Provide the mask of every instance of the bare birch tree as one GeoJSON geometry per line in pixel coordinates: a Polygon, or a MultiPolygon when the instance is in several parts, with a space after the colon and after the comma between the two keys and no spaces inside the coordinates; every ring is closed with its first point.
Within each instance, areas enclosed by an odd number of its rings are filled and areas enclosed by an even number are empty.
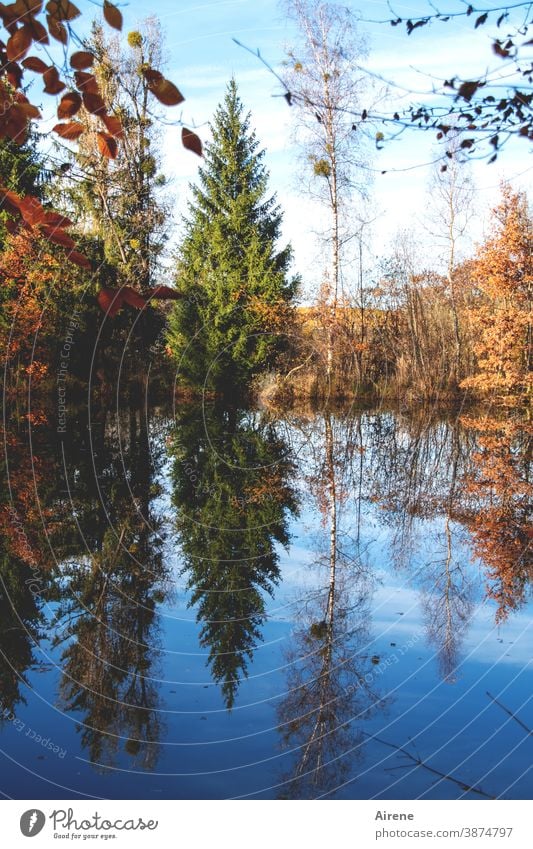
{"type": "Polygon", "coordinates": [[[462,377],[463,341],[461,337],[460,300],[457,271],[461,258],[461,247],[467,234],[469,223],[474,213],[474,198],[475,190],[468,162],[464,162],[461,157],[461,131],[456,131],[447,137],[446,148],[449,157],[445,166],[440,165],[431,175],[428,192],[430,197],[430,202],[424,221],[425,228],[434,238],[438,247],[442,250],[442,256],[453,320],[455,353],[453,361],[454,379],[458,384],[462,377]]]}
{"type": "Polygon", "coordinates": [[[285,0],[283,7],[296,24],[301,38],[295,46],[288,49],[284,82],[297,115],[297,137],[303,151],[309,194],[324,205],[327,211],[328,221],[324,239],[329,247],[329,257],[324,270],[326,279],[322,301],[324,305],[327,345],[327,372],[329,377],[332,371],[334,328],[339,298],[343,293],[342,275],[344,248],[353,236],[351,208],[355,197],[362,199],[366,193],[369,173],[365,170],[367,151],[366,140],[356,128],[350,113],[360,104],[362,110],[361,96],[367,85],[360,63],[367,53],[365,42],[357,31],[354,18],[347,8],[315,0],[285,0]]]}

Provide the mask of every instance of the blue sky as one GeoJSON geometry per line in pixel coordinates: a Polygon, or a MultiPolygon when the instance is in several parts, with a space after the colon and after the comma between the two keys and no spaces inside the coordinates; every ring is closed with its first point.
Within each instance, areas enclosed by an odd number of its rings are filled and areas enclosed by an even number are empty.
{"type": "MultiPolygon", "coordinates": [[[[291,136],[292,111],[279,95],[279,85],[257,59],[233,43],[234,37],[261,53],[274,68],[282,61],[284,46],[295,42],[295,33],[276,0],[223,0],[195,3],[190,0],[162,0],[154,7],[137,0],[122,7],[125,33],[134,28],[141,18],[155,11],[162,22],[168,57],[167,75],[181,88],[187,102],[169,111],[190,125],[196,125],[201,136],[208,139],[207,122],[224,93],[227,81],[234,73],[245,105],[251,109],[260,140],[267,151],[267,163],[271,173],[271,183],[285,211],[285,235],[294,245],[296,266],[309,281],[310,290],[320,277],[323,263],[312,227],[320,212],[298,193],[298,158],[291,136]]],[[[365,23],[360,26],[367,35],[370,51],[366,65],[371,71],[408,88],[422,92],[430,90],[433,76],[440,79],[458,74],[465,78],[479,75],[488,66],[500,62],[491,52],[490,29],[474,29],[471,18],[447,23],[436,23],[407,36],[404,27],[365,23]]],[[[435,138],[433,133],[410,132],[375,154],[372,165],[376,170],[370,204],[372,217],[376,217],[368,257],[380,255],[401,228],[414,227],[424,251],[432,249],[420,223],[427,203],[427,186],[431,168],[422,165],[435,158],[435,138]]],[[[476,162],[472,169],[478,190],[479,214],[472,231],[474,241],[481,239],[488,220],[484,213],[497,198],[499,182],[504,177],[520,188],[531,189],[530,143],[521,140],[507,150],[497,163],[476,162]]],[[[188,184],[197,174],[198,159],[181,148],[179,127],[169,127],[164,143],[164,171],[172,176],[176,213],[183,209],[188,184]]],[[[365,19],[389,19],[391,14],[385,1],[347,3],[348,7],[365,19]]],[[[405,18],[429,13],[431,7],[425,2],[391,4],[397,13],[405,18]]],[[[458,0],[442,0],[442,10],[451,11],[462,7],[458,0]]],[[[492,4],[483,0],[483,8],[492,4]]]]}

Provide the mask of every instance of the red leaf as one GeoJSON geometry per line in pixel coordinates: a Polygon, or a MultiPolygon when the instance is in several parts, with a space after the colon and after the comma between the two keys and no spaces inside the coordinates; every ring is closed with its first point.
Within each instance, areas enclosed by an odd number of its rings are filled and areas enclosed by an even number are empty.
{"type": "Polygon", "coordinates": [[[10,61],[18,61],[24,57],[31,45],[32,41],[32,35],[31,30],[25,23],[23,26],[15,31],[8,40],[6,48],[7,56],[10,61]]]}
{"type": "Polygon", "coordinates": [[[17,89],[21,86],[23,73],[22,69],[18,63],[14,62],[7,62],[4,66],[3,70],[5,71],[7,78],[9,82],[13,87],[13,88],[17,89]]]}
{"type": "Polygon", "coordinates": [[[146,298],[139,292],[128,286],[124,286],[120,290],[107,287],[103,287],[98,294],[97,298],[99,305],[103,311],[111,317],[115,317],[125,303],[137,309],[143,309],[146,304],[146,298]]]}
{"type": "Polygon", "coordinates": [[[99,90],[97,80],[93,74],[82,71],[77,71],[74,75],[77,88],[83,92],[88,92],[96,94],[99,94],[99,90]]]}
{"type": "Polygon", "coordinates": [[[21,64],[24,68],[37,73],[42,74],[47,70],[49,66],[44,63],[39,57],[30,56],[23,60],[21,64]]]}
{"type": "Polygon", "coordinates": [[[97,300],[100,307],[103,311],[112,318],[114,318],[122,306],[123,300],[122,292],[116,289],[104,287],[98,292],[97,300]]]}
{"type": "Polygon", "coordinates": [[[73,69],[80,71],[84,70],[92,66],[94,62],[94,56],[92,53],[85,51],[77,51],[71,55],[70,60],[70,64],[73,69]]]}
{"type": "Polygon", "coordinates": [[[73,117],[79,110],[82,104],[82,100],[79,93],[70,91],[62,97],[57,110],[58,118],[63,119],[73,117]]]}
{"type": "MultiPolygon", "coordinates": [[[[48,34],[43,24],[38,21],[35,18],[31,17],[27,19],[27,25],[30,29],[33,42],[44,44],[49,44],[49,39],[48,34]]],[[[30,0],[35,7],[33,0],[30,0]]],[[[36,11],[34,7],[33,11],[36,11]]]]}
{"type": "Polygon", "coordinates": [[[94,93],[90,91],[83,91],[82,97],[83,99],[83,104],[87,111],[92,114],[99,115],[105,114],[107,110],[104,102],[100,94],[94,93]]]}
{"type": "Polygon", "coordinates": [[[146,301],[145,297],[131,287],[126,286],[122,288],[121,292],[123,296],[123,301],[133,307],[139,309],[143,309],[146,305],[146,301]]]}
{"type": "Polygon", "coordinates": [[[66,28],[63,23],[57,20],[48,14],[47,19],[47,23],[49,32],[52,37],[63,44],[66,45],[68,41],[68,33],[66,28]]]}
{"type": "Polygon", "coordinates": [[[70,251],[67,255],[68,259],[75,264],[83,268],[91,269],[91,262],[86,256],[81,253],[77,251],[70,251]]]}
{"type": "Polygon", "coordinates": [[[28,125],[28,119],[24,108],[24,104],[14,103],[9,109],[7,115],[7,121],[5,122],[3,134],[10,138],[18,144],[22,144],[27,139],[28,125]]]}
{"type": "Polygon", "coordinates": [[[19,201],[19,208],[23,218],[31,226],[35,226],[39,224],[45,223],[45,211],[40,202],[34,197],[30,195],[27,195],[19,201]]]}
{"type": "Polygon", "coordinates": [[[59,228],[52,227],[43,223],[40,227],[41,231],[46,238],[50,241],[63,247],[74,249],[76,245],[72,237],[63,230],[59,228]]]}
{"type": "Polygon", "coordinates": [[[4,221],[4,225],[7,230],[10,234],[14,235],[18,232],[19,228],[17,224],[13,219],[9,218],[4,221]]]}
{"type": "Polygon", "coordinates": [[[79,122],[74,121],[64,124],[57,124],[53,127],[53,131],[57,133],[62,138],[66,140],[73,141],[77,140],[82,135],[85,130],[84,126],[79,122]]]}
{"type": "Polygon", "coordinates": [[[203,156],[202,149],[202,143],[199,137],[193,132],[184,127],[182,130],[182,143],[185,148],[195,153],[199,156],[203,156]]]}
{"type": "Polygon", "coordinates": [[[16,5],[17,4],[13,3],[8,6],[0,3],[0,16],[2,20],[5,27],[9,28],[10,25],[18,23],[20,19],[20,13],[16,9],[16,5]]]}
{"type": "Polygon", "coordinates": [[[49,16],[58,21],[70,21],[80,16],[80,10],[69,0],[49,0],[46,6],[46,10],[49,16]]]}
{"type": "Polygon", "coordinates": [[[26,120],[35,119],[39,119],[42,117],[40,112],[38,108],[32,104],[28,102],[26,98],[25,98],[16,104],[16,108],[24,115],[26,120]]]}
{"type": "Polygon", "coordinates": [[[167,79],[163,78],[162,79],[148,84],[149,89],[154,95],[163,105],[170,106],[178,105],[184,101],[184,97],[175,85],[167,79]]]}
{"type": "Polygon", "coordinates": [[[157,83],[164,79],[162,73],[152,68],[143,68],[142,72],[146,80],[149,85],[157,83]]]}
{"type": "Polygon", "coordinates": [[[44,223],[50,226],[55,226],[63,228],[73,226],[73,222],[68,218],[56,212],[48,210],[44,210],[44,223]]]}
{"type": "Polygon", "coordinates": [[[65,84],[59,79],[59,75],[57,70],[54,66],[50,66],[43,74],[43,78],[45,85],[44,91],[49,94],[53,95],[58,94],[66,88],[65,84]]]}
{"type": "Polygon", "coordinates": [[[175,289],[164,285],[160,285],[148,291],[145,295],[147,300],[154,298],[162,300],[173,300],[182,298],[184,296],[175,289]]]}
{"type": "Polygon", "coordinates": [[[116,138],[123,138],[123,128],[121,123],[119,119],[115,116],[105,115],[101,115],[101,119],[105,125],[110,134],[116,138]]]}
{"type": "Polygon", "coordinates": [[[106,21],[110,26],[120,31],[122,29],[123,21],[122,14],[118,8],[108,0],[104,0],[103,7],[103,14],[106,21]]]}
{"type": "Polygon", "coordinates": [[[107,158],[112,159],[116,158],[118,151],[118,146],[114,137],[107,133],[101,132],[97,132],[97,142],[100,153],[107,158]]]}

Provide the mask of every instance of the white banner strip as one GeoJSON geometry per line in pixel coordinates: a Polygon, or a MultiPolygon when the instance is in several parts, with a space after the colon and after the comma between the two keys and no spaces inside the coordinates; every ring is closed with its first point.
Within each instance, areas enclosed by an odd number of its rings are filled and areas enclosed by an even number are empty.
{"type": "Polygon", "coordinates": [[[482,801],[395,801],[380,803],[372,801],[293,801],[10,801],[2,802],[2,845],[6,847],[56,847],[67,841],[81,844],[144,847],[231,847],[235,849],[277,849],[283,847],[322,849],[346,846],[361,849],[373,846],[424,849],[432,847],[515,847],[521,849],[532,846],[531,803],[526,801],[499,801],[489,804],[482,801]]]}

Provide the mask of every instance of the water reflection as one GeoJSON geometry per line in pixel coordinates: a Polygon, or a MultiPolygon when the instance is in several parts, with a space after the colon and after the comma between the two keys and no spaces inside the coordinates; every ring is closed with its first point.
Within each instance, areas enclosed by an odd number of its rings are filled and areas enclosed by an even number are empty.
{"type": "Polygon", "coordinates": [[[375,596],[387,571],[416,594],[434,670],[449,685],[460,686],[465,644],[483,602],[489,606],[494,622],[502,624],[526,603],[531,581],[531,473],[532,427],[528,422],[462,413],[449,417],[381,411],[270,412],[185,404],[174,418],[166,407],[147,409],[138,397],[127,395],[114,412],[107,401],[92,404],[90,424],[83,406],[69,417],[69,430],[59,439],[44,406],[29,429],[15,415],[6,417],[3,431],[8,461],[0,511],[2,546],[0,553],[0,680],[3,709],[22,711],[39,667],[41,678],[51,673],[37,649],[47,636],[47,650],[60,670],[54,697],[60,710],[78,723],[80,755],[103,772],[117,765],[151,773],[165,758],[171,720],[164,711],[180,706],[164,695],[169,653],[180,654],[182,631],[164,624],[183,586],[198,626],[198,640],[211,676],[232,719],[230,740],[255,716],[253,666],[273,624],[267,612],[279,595],[286,622],[282,645],[261,685],[262,703],[268,704],[278,741],[262,760],[281,756],[282,767],[273,778],[277,796],[307,798],[330,794],[365,770],[367,727],[380,728],[394,704],[385,681],[376,671],[383,658],[375,654],[375,596]],[[296,570],[286,599],[282,581],[285,550],[296,570]],[[303,524],[305,558],[292,537],[303,524]]]}
{"type": "Polygon", "coordinates": [[[12,712],[20,702],[25,703],[23,687],[27,682],[26,672],[37,663],[35,648],[43,634],[44,619],[38,597],[31,588],[33,582],[31,570],[25,562],[12,557],[4,547],[0,554],[0,621],[2,626],[0,646],[0,690],[2,705],[0,713],[1,724],[4,711],[12,712]]]}
{"type": "Polygon", "coordinates": [[[61,649],[60,708],[78,717],[82,745],[92,763],[112,766],[121,747],[132,759],[132,763],[147,769],[154,767],[161,733],[159,689],[154,679],[158,671],[160,634],[156,608],[165,598],[168,574],[162,555],[164,540],[163,522],[152,507],[159,492],[156,480],[162,453],[155,433],[150,443],[145,409],[132,405],[116,415],[102,409],[89,427],[79,429],[63,442],[64,486],[71,502],[62,540],[57,580],[61,598],[53,620],[53,646],[61,649]]]}
{"type": "Polygon", "coordinates": [[[195,608],[197,621],[201,624],[200,645],[208,650],[209,663],[214,680],[221,686],[226,705],[230,710],[235,702],[240,680],[246,674],[265,621],[265,599],[272,595],[279,580],[279,545],[287,547],[289,543],[289,519],[297,513],[296,497],[291,484],[295,466],[287,454],[287,446],[271,424],[253,412],[215,408],[192,408],[179,416],[172,443],[173,467],[173,496],[184,574],[191,594],[190,606],[195,608]]]}
{"type": "Polygon", "coordinates": [[[298,428],[305,444],[300,456],[307,469],[306,479],[311,496],[321,516],[322,533],[317,536],[313,561],[308,568],[314,573],[312,589],[296,599],[295,626],[286,655],[287,670],[286,695],[278,707],[279,728],[284,748],[296,753],[290,774],[284,776],[282,796],[293,798],[316,798],[318,794],[331,792],[343,782],[362,755],[363,736],[361,722],[380,701],[372,675],[372,663],[380,660],[369,656],[370,630],[370,602],[373,585],[371,571],[361,551],[359,502],[356,511],[356,536],[344,527],[353,523],[353,515],[345,516],[343,509],[350,500],[351,463],[357,443],[347,438],[346,423],[335,421],[330,413],[326,413],[308,423],[300,422],[298,428]]]}
{"type": "Polygon", "coordinates": [[[476,447],[470,458],[470,465],[464,477],[464,487],[474,503],[474,509],[466,513],[465,522],[471,534],[476,553],[486,567],[488,596],[496,601],[498,606],[496,617],[499,622],[525,602],[533,574],[532,538],[533,484],[531,477],[533,438],[533,426],[528,422],[508,420],[496,420],[487,416],[478,417],[464,416],[461,423],[477,436],[476,447]]]}

